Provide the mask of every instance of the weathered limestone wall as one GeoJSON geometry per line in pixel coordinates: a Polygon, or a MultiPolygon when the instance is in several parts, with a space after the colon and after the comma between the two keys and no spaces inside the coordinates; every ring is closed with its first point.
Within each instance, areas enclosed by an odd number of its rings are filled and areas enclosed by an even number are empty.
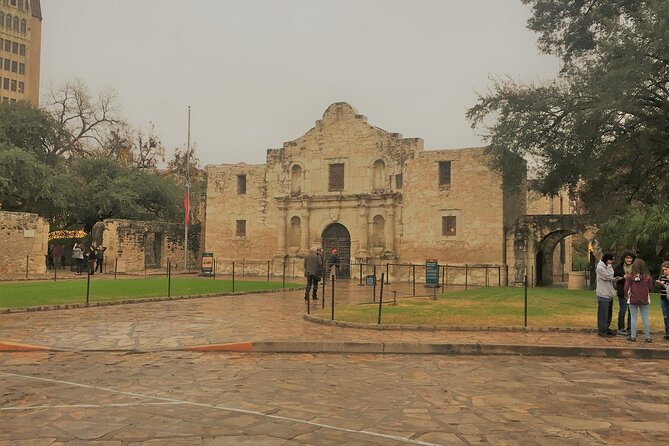
{"type": "MultiPolygon", "coordinates": [[[[172,264],[173,271],[179,271],[184,269],[184,225],[154,221],[136,221],[116,219],[110,219],[96,224],[93,229],[93,242],[106,247],[104,265],[106,271],[113,271],[117,266],[117,272],[131,274],[144,274],[145,268],[149,270],[166,269],[168,262],[172,264]]],[[[189,230],[189,265],[191,269],[195,269],[199,266],[197,254],[199,250],[199,225],[193,225],[189,230]]]]}
{"type": "Polygon", "coordinates": [[[0,244],[3,248],[0,254],[0,274],[17,274],[26,272],[26,263],[29,273],[46,273],[46,258],[48,246],[49,223],[36,214],[0,211],[0,244]]]}
{"type": "Polygon", "coordinates": [[[266,165],[249,165],[245,164],[208,166],[205,250],[214,254],[224,265],[226,259],[268,259],[301,258],[312,246],[322,244],[324,231],[334,222],[343,225],[350,233],[350,260],[383,264],[390,262],[424,262],[425,258],[437,258],[442,263],[501,263],[503,259],[504,233],[503,228],[505,207],[509,200],[504,196],[498,175],[485,166],[483,149],[423,151],[423,140],[387,132],[371,125],[348,104],[336,103],[327,108],[321,120],[302,137],[284,144],[282,149],[268,150],[266,165]],[[344,180],[342,190],[330,190],[330,168],[332,164],[343,164],[344,180]],[[452,161],[452,181],[449,187],[439,187],[439,161],[452,161]],[[445,215],[454,215],[457,221],[457,235],[448,237],[441,235],[441,218],[445,215]],[[236,235],[236,220],[246,221],[246,236],[236,235]],[[246,176],[246,193],[238,192],[238,178],[241,174],[246,176]]]}
{"type": "Polygon", "coordinates": [[[437,258],[442,263],[456,264],[485,263],[498,264],[503,261],[503,247],[504,197],[499,176],[487,167],[483,148],[429,151],[422,152],[413,160],[407,163],[403,196],[400,255],[403,261],[422,262],[426,258],[437,258]],[[439,161],[451,161],[451,185],[439,186],[439,161]],[[442,220],[443,216],[456,216],[456,235],[442,235],[442,220]]]}

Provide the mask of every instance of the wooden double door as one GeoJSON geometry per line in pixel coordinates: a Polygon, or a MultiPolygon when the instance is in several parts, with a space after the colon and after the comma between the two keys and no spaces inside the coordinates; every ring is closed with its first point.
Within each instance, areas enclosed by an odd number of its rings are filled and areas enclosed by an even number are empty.
{"type": "MultiPolygon", "coordinates": [[[[332,249],[337,249],[337,254],[339,258],[339,278],[350,278],[351,241],[350,233],[344,225],[337,223],[333,223],[324,230],[322,235],[323,247],[326,263],[330,258],[332,249]]],[[[326,271],[326,277],[329,277],[329,271],[326,271]]]]}

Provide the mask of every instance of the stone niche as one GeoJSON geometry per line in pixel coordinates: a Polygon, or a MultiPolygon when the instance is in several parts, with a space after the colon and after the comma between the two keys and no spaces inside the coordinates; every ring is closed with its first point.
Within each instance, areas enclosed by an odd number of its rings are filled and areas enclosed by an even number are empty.
{"type": "Polygon", "coordinates": [[[0,211],[0,243],[3,248],[0,252],[0,274],[13,274],[26,273],[26,268],[28,273],[46,273],[46,258],[48,246],[49,223],[37,214],[0,211]]]}
{"type": "MultiPolygon", "coordinates": [[[[110,272],[115,270],[119,273],[132,274],[141,274],[158,270],[165,270],[170,262],[174,271],[184,271],[184,228],[182,224],[156,221],[140,221],[113,219],[109,219],[98,223],[93,228],[92,241],[97,245],[106,247],[104,262],[104,270],[110,272]]],[[[200,224],[189,225],[188,250],[188,269],[192,270],[197,268],[201,228],[200,224]]]]}

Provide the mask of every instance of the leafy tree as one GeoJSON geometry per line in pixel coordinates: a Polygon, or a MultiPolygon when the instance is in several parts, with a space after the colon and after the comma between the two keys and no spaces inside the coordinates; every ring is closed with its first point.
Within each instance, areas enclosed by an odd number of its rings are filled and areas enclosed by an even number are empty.
{"type": "Polygon", "coordinates": [[[57,170],[41,161],[32,153],[15,147],[0,144],[0,209],[8,211],[37,213],[49,219],[53,219],[59,214],[60,210],[67,200],[66,196],[62,192],[60,183],[65,179],[57,170]]]}
{"type": "Polygon", "coordinates": [[[74,160],[70,169],[78,191],[70,209],[71,223],[81,223],[88,231],[96,222],[109,218],[117,218],[139,220],[178,220],[182,213],[182,189],[172,176],[161,174],[155,170],[147,170],[123,165],[112,159],[99,157],[91,157],[74,160]]]}
{"type": "Polygon", "coordinates": [[[565,186],[581,200],[587,210],[601,223],[632,208],[626,219],[638,213],[652,219],[652,206],[669,198],[669,31],[669,2],[663,0],[521,0],[532,7],[532,16],[528,22],[529,29],[539,33],[539,47],[544,52],[561,58],[563,66],[557,79],[539,84],[523,84],[510,79],[496,79],[488,93],[480,96],[477,104],[468,110],[467,115],[473,127],[484,127],[495,167],[518,181],[521,174],[518,161],[505,155],[507,150],[528,159],[536,168],[538,191],[553,195],[565,186]],[[484,126],[490,117],[496,118],[490,126],[484,126]]]}
{"type": "Polygon", "coordinates": [[[33,154],[37,160],[54,166],[59,160],[58,147],[62,146],[68,137],[66,132],[49,113],[33,107],[26,103],[19,102],[15,103],[0,103],[0,144],[8,145],[21,148],[33,154]]]}

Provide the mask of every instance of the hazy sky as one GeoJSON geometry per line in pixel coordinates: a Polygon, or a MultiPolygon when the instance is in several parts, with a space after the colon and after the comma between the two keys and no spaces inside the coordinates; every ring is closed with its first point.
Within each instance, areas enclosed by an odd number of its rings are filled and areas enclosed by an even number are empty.
{"type": "Polygon", "coordinates": [[[41,91],[79,77],[94,90],[107,85],[116,89],[123,116],[134,126],[147,130],[151,120],[169,153],[187,142],[187,106],[192,107],[191,138],[202,165],[239,162],[264,163],[266,152],[306,133],[332,102],[347,101],[374,126],[409,137],[423,137],[426,149],[469,147],[484,144],[465,119],[465,110],[476,103],[477,92],[484,93],[491,83],[489,76],[510,76],[527,82],[555,78],[559,65],[556,59],[538,53],[535,34],[525,28],[531,10],[516,0],[70,0],[41,0],[43,16],[41,91]]]}

